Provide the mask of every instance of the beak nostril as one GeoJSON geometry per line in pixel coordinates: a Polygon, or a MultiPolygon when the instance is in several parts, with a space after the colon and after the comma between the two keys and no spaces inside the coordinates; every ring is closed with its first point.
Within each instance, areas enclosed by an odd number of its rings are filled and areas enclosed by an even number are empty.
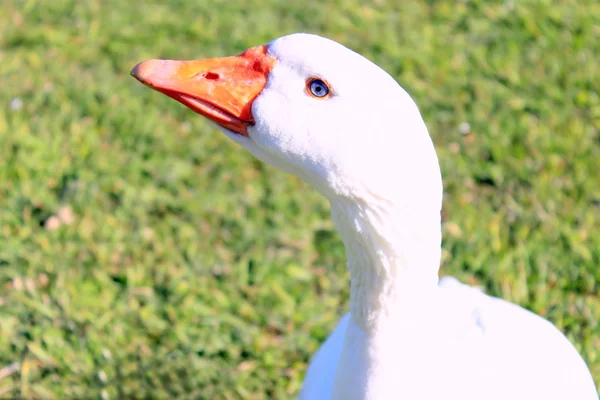
{"type": "Polygon", "coordinates": [[[218,80],[220,77],[218,73],[208,72],[205,75],[205,79],[212,80],[218,80]]]}

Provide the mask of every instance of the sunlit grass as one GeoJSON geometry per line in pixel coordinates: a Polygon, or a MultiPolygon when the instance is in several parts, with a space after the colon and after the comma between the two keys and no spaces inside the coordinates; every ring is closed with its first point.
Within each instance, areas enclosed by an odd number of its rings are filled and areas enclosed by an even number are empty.
{"type": "Polygon", "coordinates": [[[35,398],[171,398],[185,394],[192,398],[289,398],[298,392],[308,360],[347,307],[348,286],[343,247],[330,222],[327,203],[300,181],[255,161],[191,111],[137,83],[128,75],[132,65],[145,58],[191,58],[229,55],[287,33],[305,31],[326,35],[364,54],[393,74],[418,102],[437,147],[445,182],[443,272],[546,316],[572,339],[600,383],[599,285],[600,279],[600,62],[600,4],[596,1],[533,2],[441,1],[397,6],[395,0],[365,2],[340,0],[322,6],[273,0],[139,2],[6,0],[0,3],[0,364],[0,396],[35,398]]]}

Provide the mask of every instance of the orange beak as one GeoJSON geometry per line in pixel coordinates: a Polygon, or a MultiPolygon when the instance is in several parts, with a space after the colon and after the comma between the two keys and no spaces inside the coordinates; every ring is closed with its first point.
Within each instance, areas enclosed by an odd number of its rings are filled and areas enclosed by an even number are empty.
{"type": "Polygon", "coordinates": [[[131,72],[134,77],[146,85],[176,100],[221,126],[240,135],[248,136],[247,128],[254,123],[251,108],[254,100],[266,86],[268,76],[275,64],[275,59],[267,54],[267,46],[257,46],[249,49],[238,56],[190,61],[158,60],[147,60],[136,65],[131,72]]]}

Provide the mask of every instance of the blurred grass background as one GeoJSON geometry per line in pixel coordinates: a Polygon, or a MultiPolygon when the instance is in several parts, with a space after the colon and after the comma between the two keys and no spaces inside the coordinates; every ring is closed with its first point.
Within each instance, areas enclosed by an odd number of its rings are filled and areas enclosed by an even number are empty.
{"type": "Polygon", "coordinates": [[[600,383],[599,291],[600,271],[600,3],[596,1],[428,1],[416,2],[336,0],[322,4],[273,0],[162,1],[126,2],[94,0],[2,0],[0,12],[0,397],[49,398],[290,398],[298,392],[307,362],[347,308],[348,284],[342,244],[331,226],[326,202],[300,181],[255,161],[187,108],[142,86],[128,75],[132,66],[146,58],[199,58],[234,54],[287,33],[305,31],[322,34],[355,49],[386,69],[413,95],[423,113],[438,150],[445,182],[443,274],[450,274],[548,318],[570,337],[600,383]]]}

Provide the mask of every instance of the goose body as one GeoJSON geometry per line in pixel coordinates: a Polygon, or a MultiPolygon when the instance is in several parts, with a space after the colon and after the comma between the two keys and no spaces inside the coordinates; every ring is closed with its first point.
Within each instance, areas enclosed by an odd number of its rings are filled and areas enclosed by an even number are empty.
{"type": "MultiPolygon", "coordinates": [[[[476,289],[460,283],[451,277],[440,280],[436,310],[440,315],[428,315],[433,320],[419,323],[438,330],[426,340],[417,336],[420,345],[404,353],[404,362],[413,358],[417,359],[403,365],[406,370],[403,376],[400,365],[394,369],[394,379],[389,387],[381,386],[381,391],[371,397],[379,399],[428,399],[433,398],[462,399],[530,399],[539,398],[562,399],[597,399],[594,386],[586,365],[568,340],[548,321],[516,305],[488,296],[476,289]]],[[[335,374],[341,361],[344,342],[348,336],[362,336],[348,313],[341,320],[333,332],[314,356],[307,372],[300,399],[361,398],[352,396],[359,391],[352,379],[345,381],[343,396],[332,397],[335,374]]]]}
{"type": "Polygon", "coordinates": [[[548,321],[526,310],[462,284],[452,278],[438,279],[441,250],[441,176],[435,150],[419,111],[412,99],[388,74],[367,59],[337,43],[315,35],[293,34],[247,50],[239,56],[191,61],[148,60],[137,65],[132,72],[139,81],[179,101],[214,122],[224,134],[263,161],[305,180],[329,200],[333,221],[345,245],[351,281],[350,309],[311,361],[300,395],[300,399],[461,399],[548,399],[598,400],[598,394],[587,366],[568,339],[548,321]]]}

